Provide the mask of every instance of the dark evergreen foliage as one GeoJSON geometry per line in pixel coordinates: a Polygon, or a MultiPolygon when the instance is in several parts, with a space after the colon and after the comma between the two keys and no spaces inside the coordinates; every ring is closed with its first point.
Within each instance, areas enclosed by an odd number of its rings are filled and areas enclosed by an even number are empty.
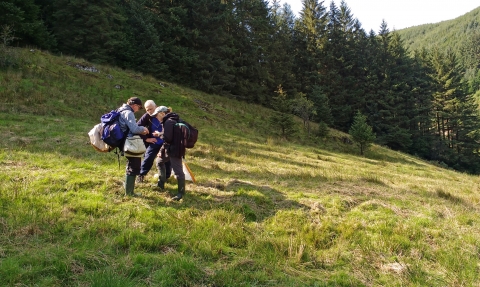
{"type": "Polygon", "coordinates": [[[269,84],[268,91],[274,91],[280,84],[288,94],[295,95],[297,91],[296,76],[293,72],[295,65],[295,44],[292,40],[294,36],[295,17],[289,5],[285,4],[282,8],[278,5],[278,1],[274,0],[272,4],[272,8],[271,13],[273,21],[273,33],[270,41],[268,62],[266,63],[269,74],[268,81],[269,84]]]}
{"type": "Polygon", "coordinates": [[[333,118],[328,99],[327,95],[325,94],[320,86],[314,86],[312,91],[308,97],[314,104],[315,110],[316,110],[316,114],[314,118],[317,122],[322,122],[332,126],[333,122],[333,118]]]}
{"type": "Polygon", "coordinates": [[[435,118],[435,136],[436,143],[432,150],[434,159],[445,163],[457,169],[474,172],[479,172],[478,166],[479,158],[478,151],[480,124],[480,119],[478,116],[478,110],[475,104],[472,96],[467,93],[465,88],[461,81],[461,75],[455,54],[450,49],[443,53],[437,49],[433,49],[429,60],[433,71],[431,77],[435,85],[433,96],[433,110],[435,118]]]}
{"type": "Polygon", "coordinates": [[[365,150],[372,144],[375,139],[375,134],[372,130],[372,127],[367,124],[366,116],[362,115],[360,111],[358,111],[355,116],[351,127],[349,131],[350,136],[351,136],[353,141],[359,146],[361,155],[364,155],[365,150]]]}
{"type": "MultiPolygon", "coordinates": [[[[95,62],[121,66],[205,91],[261,104],[274,108],[279,112],[270,122],[279,135],[287,137],[295,131],[292,113],[300,114],[307,127],[312,120],[320,123],[323,135],[327,124],[345,132],[351,129],[357,110],[364,116],[364,121],[377,135],[376,142],[394,149],[444,163],[459,170],[480,173],[478,161],[479,138],[478,101],[480,97],[479,8],[455,20],[391,32],[385,22],[381,23],[377,34],[371,30],[368,35],[344,0],[338,6],[332,1],[328,9],[321,0],[303,0],[303,8],[299,16],[295,16],[288,5],[280,6],[279,1],[251,0],[218,1],[214,0],[107,0],[103,1],[83,0],[0,0],[0,24],[4,29],[2,61],[10,63],[7,45],[33,46],[48,49],[52,52],[73,55],[95,62]]],[[[14,68],[18,65],[4,64],[4,67],[14,68]]]]}
{"type": "Polygon", "coordinates": [[[277,94],[274,98],[274,108],[275,112],[269,119],[270,126],[274,134],[278,134],[287,139],[295,134],[295,123],[293,118],[294,106],[292,100],[288,99],[287,94],[280,85],[275,92],[277,94]]]}
{"type": "Polygon", "coordinates": [[[444,21],[437,23],[420,25],[400,30],[398,32],[405,41],[406,46],[411,52],[424,48],[430,49],[434,48],[438,48],[441,50],[451,49],[458,58],[460,63],[465,64],[464,54],[461,51],[469,41],[472,35],[475,31],[479,31],[480,27],[480,7],[479,7],[455,19],[444,21]]]}
{"type": "Polygon", "coordinates": [[[103,1],[85,0],[53,0],[52,5],[54,10],[53,15],[52,29],[57,39],[58,45],[58,49],[63,53],[74,55],[82,56],[94,62],[115,64],[116,55],[121,53],[121,44],[125,39],[125,32],[121,30],[126,20],[120,12],[119,0],[107,0],[103,1]]]}
{"type": "Polygon", "coordinates": [[[37,5],[34,0],[9,0],[7,1],[0,1],[0,27],[8,26],[13,30],[15,39],[11,45],[17,45],[26,46],[33,45],[42,48],[48,49],[54,46],[54,39],[52,35],[46,31],[47,29],[44,23],[40,18],[41,14],[40,6],[37,5]]]}
{"type": "Polygon", "coordinates": [[[310,137],[310,123],[317,113],[314,103],[310,100],[308,99],[306,95],[302,93],[298,93],[297,98],[296,98],[292,101],[294,113],[300,117],[303,121],[304,126],[307,130],[307,133],[310,137]]]}

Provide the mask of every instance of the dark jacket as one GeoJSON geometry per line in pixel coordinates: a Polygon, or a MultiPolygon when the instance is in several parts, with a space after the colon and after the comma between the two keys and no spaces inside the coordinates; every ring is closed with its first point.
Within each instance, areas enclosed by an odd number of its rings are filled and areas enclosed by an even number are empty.
{"type": "Polygon", "coordinates": [[[164,131],[163,139],[164,139],[166,151],[169,157],[177,157],[179,158],[185,156],[185,147],[182,143],[182,137],[181,130],[174,125],[179,121],[179,116],[175,113],[172,112],[165,115],[165,116],[162,120],[164,131]]]}
{"type": "Polygon", "coordinates": [[[146,128],[150,129],[151,122],[150,120],[152,117],[147,113],[145,113],[137,122],[137,123],[139,126],[148,127],[146,128]]]}
{"type": "Polygon", "coordinates": [[[151,120],[150,122],[151,116],[147,113],[145,113],[137,122],[138,125],[140,126],[147,127],[148,131],[149,129],[149,134],[145,135],[141,135],[141,137],[143,140],[146,147],[150,146],[149,145],[149,143],[145,140],[148,138],[152,136],[151,133],[150,129],[151,125],[151,120]]]}
{"type": "Polygon", "coordinates": [[[146,147],[147,147],[151,144],[146,141],[148,138],[156,138],[157,140],[157,144],[162,144],[164,140],[154,137],[153,134],[154,130],[162,131],[162,127],[161,126],[156,128],[152,126],[152,116],[151,116],[147,113],[145,113],[136,123],[140,126],[147,127],[148,131],[149,129],[149,134],[145,135],[141,135],[142,138],[146,147]]]}

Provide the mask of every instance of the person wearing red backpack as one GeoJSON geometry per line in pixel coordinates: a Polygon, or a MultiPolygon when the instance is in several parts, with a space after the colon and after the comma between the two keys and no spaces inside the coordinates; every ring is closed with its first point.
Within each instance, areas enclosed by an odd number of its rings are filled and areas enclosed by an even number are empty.
{"type": "Polygon", "coordinates": [[[176,127],[177,122],[180,120],[178,114],[172,112],[172,109],[164,106],[159,106],[155,111],[158,119],[162,122],[163,128],[163,136],[160,132],[154,135],[163,137],[164,143],[157,157],[157,166],[159,167],[160,173],[157,185],[163,191],[166,180],[166,175],[165,162],[170,162],[171,167],[177,178],[177,182],[178,186],[177,193],[172,199],[177,201],[183,198],[185,194],[185,175],[183,171],[183,163],[182,159],[185,154],[185,147],[182,143],[182,135],[180,129],[176,127]]]}

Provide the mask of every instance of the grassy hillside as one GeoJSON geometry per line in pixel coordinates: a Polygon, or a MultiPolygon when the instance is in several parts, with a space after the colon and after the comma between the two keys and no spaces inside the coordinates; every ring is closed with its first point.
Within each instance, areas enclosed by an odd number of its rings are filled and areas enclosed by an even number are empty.
{"type": "Polygon", "coordinates": [[[261,107],[191,90],[150,77],[106,66],[96,66],[99,72],[83,70],[93,66],[80,59],[52,56],[41,51],[15,50],[19,69],[0,72],[0,199],[0,286],[479,286],[480,252],[479,177],[447,170],[410,156],[375,146],[363,158],[353,145],[343,143],[345,135],[334,131],[326,138],[307,140],[303,131],[289,140],[278,139],[264,121],[272,112],[261,107]],[[171,107],[200,130],[199,145],[188,152],[187,160],[197,179],[197,184],[188,184],[186,198],[179,203],[170,200],[176,189],[175,179],[167,183],[167,192],[156,192],[150,186],[155,181],[151,172],[146,183],[137,186],[136,190],[144,193],[142,198],[123,198],[124,158],[119,167],[114,153],[97,153],[88,143],[87,133],[98,121],[101,114],[118,106],[133,94],[171,107]]]}
{"type": "Polygon", "coordinates": [[[460,51],[474,31],[479,29],[480,21],[480,6],[470,12],[455,19],[444,21],[438,23],[426,24],[407,28],[398,31],[404,41],[405,45],[412,51],[423,48],[429,48],[437,47],[443,50],[450,48],[457,53],[461,59],[461,55],[460,51]]]}

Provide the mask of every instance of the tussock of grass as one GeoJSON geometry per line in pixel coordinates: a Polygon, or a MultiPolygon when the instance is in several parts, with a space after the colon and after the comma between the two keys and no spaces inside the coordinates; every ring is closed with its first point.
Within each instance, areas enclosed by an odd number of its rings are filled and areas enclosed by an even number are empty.
{"type": "Polygon", "coordinates": [[[299,120],[297,134],[284,140],[264,124],[271,111],[261,107],[195,91],[148,76],[105,66],[96,66],[100,72],[94,73],[76,69],[72,63],[89,64],[80,59],[52,56],[40,51],[17,50],[21,60],[20,69],[0,72],[0,131],[3,135],[0,142],[0,286],[55,286],[476,286],[479,281],[480,224],[478,216],[480,199],[478,177],[447,170],[410,156],[375,146],[364,157],[360,156],[356,147],[341,140],[347,135],[332,130],[327,138],[308,138],[299,120]],[[187,186],[187,195],[183,201],[175,202],[170,199],[176,192],[176,181],[170,178],[165,192],[154,191],[150,186],[156,182],[150,173],[145,183],[135,186],[142,198],[123,198],[124,157],[120,159],[120,169],[115,154],[95,152],[89,145],[87,133],[103,113],[118,106],[133,94],[171,107],[200,130],[199,144],[188,152],[186,159],[198,182],[187,186]]]}

